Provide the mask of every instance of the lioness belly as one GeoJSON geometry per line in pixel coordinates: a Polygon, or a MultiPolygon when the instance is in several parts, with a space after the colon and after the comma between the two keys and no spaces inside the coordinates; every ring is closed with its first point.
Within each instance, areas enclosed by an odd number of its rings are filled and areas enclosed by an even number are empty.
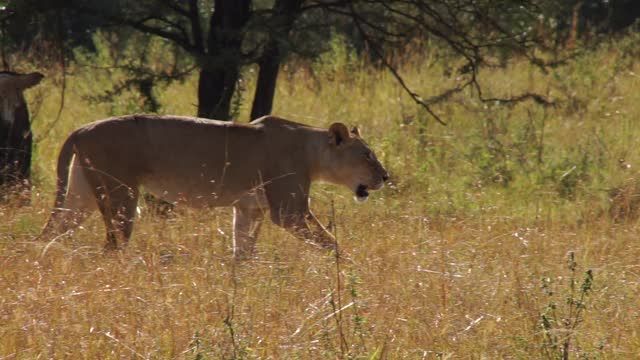
{"type": "Polygon", "coordinates": [[[158,177],[149,177],[142,180],[141,184],[144,190],[166,201],[177,204],[183,203],[192,207],[207,207],[232,206],[246,198],[251,198],[257,194],[262,194],[263,198],[263,192],[259,186],[248,180],[234,181],[227,184],[221,183],[216,179],[197,176],[195,177],[181,176],[177,178],[170,179],[158,177]]]}

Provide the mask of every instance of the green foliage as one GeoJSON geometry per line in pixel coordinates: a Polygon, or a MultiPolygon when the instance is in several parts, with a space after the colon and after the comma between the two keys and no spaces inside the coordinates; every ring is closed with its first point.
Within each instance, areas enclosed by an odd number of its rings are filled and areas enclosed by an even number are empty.
{"type": "Polygon", "coordinates": [[[357,72],[363,70],[357,66],[362,64],[361,60],[357,55],[353,48],[343,36],[335,34],[328,43],[328,47],[327,51],[321,53],[314,62],[313,68],[316,73],[327,80],[339,82],[353,80],[357,72]]]}
{"type": "MultiPolygon", "coordinates": [[[[565,360],[570,358],[570,354],[578,351],[572,349],[575,345],[575,339],[578,327],[583,322],[587,308],[586,303],[587,298],[593,290],[594,277],[593,270],[587,270],[581,282],[577,278],[577,265],[574,252],[569,252],[567,256],[567,268],[569,272],[565,289],[558,289],[551,277],[542,278],[542,290],[549,298],[549,302],[540,315],[540,326],[542,330],[542,341],[541,348],[543,356],[548,359],[561,359],[565,360]],[[562,302],[557,298],[562,298],[562,302]]],[[[559,276],[558,280],[563,280],[564,276],[559,276]]],[[[580,354],[583,359],[586,354],[580,354]]]]}
{"type": "Polygon", "coordinates": [[[90,51],[84,48],[75,48],[74,57],[79,67],[85,67],[90,70],[93,81],[86,82],[85,97],[90,104],[106,103],[110,105],[109,113],[118,114],[142,112],[158,112],[161,106],[159,102],[156,88],[162,88],[175,81],[183,81],[193,68],[193,64],[188,56],[174,44],[148,35],[127,31],[119,32],[98,32],[93,36],[94,50],[90,51]]]}

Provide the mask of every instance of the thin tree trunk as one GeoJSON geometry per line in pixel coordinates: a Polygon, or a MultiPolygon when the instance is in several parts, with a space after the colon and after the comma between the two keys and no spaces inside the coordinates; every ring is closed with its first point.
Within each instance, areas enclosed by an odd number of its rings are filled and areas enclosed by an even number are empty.
{"type": "Polygon", "coordinates": [[[206,54],[202,60],[202,69],[199,76],[198,91],[198,116],[221,120],[230,120],[231,102],[239,76],[239,69],[242,63],[242,53],[241,48],[243,36],[243,29],[249,19],[251,0],[216,0],[215,9],[211,17],[207,42],[206,54]]]}
{"type": "Polygon", "coordinates": [[[231,102],[239,76],[238,70],[232,66],[225,68],[209,69],[204,68],[200,71],[198,87],[198,117],[222,120],[230,120],[231,102]]]}
{"type": "Polygon", "coordinates": [[[280,43],[285,42],[299,13],[302,2],[301,0],[276,0],[274,7],[274,16],[272,20],[275,29],[270,35],[269,40],[261,57],[258,62],[259,68],[258,78],[252,107],[251,118],[252,120],[271,113],[274,99],[277,82],[277,78],[283,55],[280,43]]]}
{"type": "Polygon", "coordinates": [[[281,61],[277,44],[273,41],[269,41],[268,47],[258,63],[259,67],[258,78],[252,107],[251,120],[270,114],[272,109],[280,63],[281,61]]]}

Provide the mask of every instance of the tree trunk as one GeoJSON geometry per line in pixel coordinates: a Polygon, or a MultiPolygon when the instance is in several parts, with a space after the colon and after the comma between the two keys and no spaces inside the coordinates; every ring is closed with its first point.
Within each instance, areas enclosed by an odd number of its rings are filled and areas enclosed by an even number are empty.
{"type": "Polygon", "coordinates": [[[251,120],[270,114],[272,110],[273,101],[275,94],[276,84],[281,60],[279,55],[279,51],[277,45],[274,41],[270,41],[267,45],[268,47],[258,63],[259,67],[259,71],[251,114],[251,120]]]}
{"type": "Polygon", "coordinates": [[[206,53],[202,60],[202,65],[199,77],[198,92],[198,116],[221,120],[230,120],[231,102],[239,76],[239,69],[242,63],[242,51],[243,29],[249,19],[251,0],[217,0],[210,22],[206,53]]]}
{"type": "Polygon", "coordinates": [[[210,69],[204,68],[200,71],[198,87],[198,117],[222,120],[230,120],[231,102],[239,76],[238,68],[239,64],[235,66],[230,66],[226,69],[210,69]]]}
{"type": "Polygon", "coordinates": [[[274,99],[278,73],[283,54],[280,44],[286,41],[296,19],[299,13],[302,2],[301,0],[276,0],[274,7],[274,14],[272,21],[275,29],[271,34],[268,42],[261,57],[258,62],[259,68],[258,78],[252,107],[251,116],[252,120],[271,113],[274,99]]]}

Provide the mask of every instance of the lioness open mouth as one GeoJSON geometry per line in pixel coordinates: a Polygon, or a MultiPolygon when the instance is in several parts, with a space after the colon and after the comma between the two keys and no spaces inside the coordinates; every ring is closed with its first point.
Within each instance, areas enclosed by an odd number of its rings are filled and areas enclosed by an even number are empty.
{"type": "Polygon", "coordinates": [[[355,199],[360,202],[362,202],[366,201],[369,195],[369,193],[367,190],[367,186],[362,184],[359,184],[355,192],[355,199]]]}

